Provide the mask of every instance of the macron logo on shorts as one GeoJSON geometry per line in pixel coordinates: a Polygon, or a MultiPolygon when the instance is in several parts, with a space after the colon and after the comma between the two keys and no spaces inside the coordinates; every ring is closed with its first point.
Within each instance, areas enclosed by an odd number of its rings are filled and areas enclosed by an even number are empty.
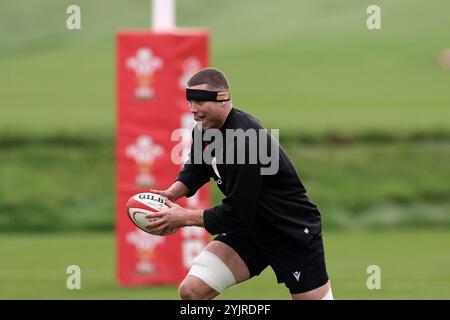
{"type": "Polygon", "coordinates": [[[297,281],[298,282],[300,278],[301,272],[302,271],[296,271],[294,272],[293,273],[293,274],[295,278],[297,281]]]}

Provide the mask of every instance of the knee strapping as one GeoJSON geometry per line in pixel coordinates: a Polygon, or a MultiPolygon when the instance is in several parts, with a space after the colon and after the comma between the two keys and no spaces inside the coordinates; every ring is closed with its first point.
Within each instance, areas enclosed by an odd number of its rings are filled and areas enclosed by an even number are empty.
{"type": "Polygon", "coordinates": [[[188,274],[196,277],[202,280],[210,287],[217,292],[220,293],[226,288],[231,286],[236,283],[235,277],[229,267],[219,258],[214,254],[208,251],[204,250],[194,259],[191,269],[188,274]]]}

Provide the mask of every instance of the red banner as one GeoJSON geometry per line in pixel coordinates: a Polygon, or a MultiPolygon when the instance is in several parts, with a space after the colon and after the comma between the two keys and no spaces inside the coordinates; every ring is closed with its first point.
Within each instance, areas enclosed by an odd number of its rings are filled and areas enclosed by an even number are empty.
{"type": "MultiPolygon", "coordinates": [[[[174,130],[182,128],[189,133],[194,125],[185,96],[185,83],[194,73],[208,65],[208,33],[201,30],[187,30],[170,33],[155,33],[144,31],[120,31],[117,36],[117,129],[116,152],[117,161],[116,184],[117,198],[116,211],[116,228],[118,256],[118,282],[123,285],[164,284],[178,284],[185,276],[192,260],[211,238],[203,228],[187,227],[170,236],[153,236],[140,230],[131,223],[126,211],[126,202],[134,194],[147,191],[151,188],[164,189],[171,185],[182,166],[182,162],[173,162],[172,150],[178,146],[187,154],[190,147],[190,134],[183,140],[170,139],[174,130]]],[[[179,205],[195,208],[206,208],[210,206],[209,192],[206,185],[192,198],[178,200],[179,205]]]]}

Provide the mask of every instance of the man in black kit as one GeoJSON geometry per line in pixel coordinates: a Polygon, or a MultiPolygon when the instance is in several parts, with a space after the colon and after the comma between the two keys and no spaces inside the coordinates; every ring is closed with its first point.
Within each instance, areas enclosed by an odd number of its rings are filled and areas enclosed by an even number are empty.
{"type": "Polygon", "coordinates": [[[193,141],[190,156],[173,184],[167,190],[150,190],[166,197],[170,210],[152,214],[147,217],[161,218],[148,223],[147,228],[151,232],[165,233],[184,226],[203,226],[210,234],[217,235],[194,260],[188,274],[179,287],[179,294],[182,299],[212,299],[228,287],[258,275],[270,264],[279,283],[284,283],[289,290],[293,299],[333,299],[329,278],[327,274],[321,230],[321,216],[316,206],[310,201],[293,165],[283,149],[253,116],[234,108],[230,96],[228,81],[223,73],[213,68],[206,68],[195,74],[187,83],[186,95],[190,109],[197,123],[192,133],[193,141]],[[214,179],[225,196],[220,205],[204,210],[188,210],[174,203],[178,198],[193,196],[210,178],[214,179]],[[268,160],[261,155],[269,155],[268,160]]]}

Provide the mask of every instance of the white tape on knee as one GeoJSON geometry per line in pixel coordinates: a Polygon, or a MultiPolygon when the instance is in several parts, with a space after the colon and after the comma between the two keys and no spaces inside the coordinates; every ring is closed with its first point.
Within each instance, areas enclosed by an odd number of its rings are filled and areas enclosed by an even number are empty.
{"type": "Polygon", "coordinates": [[[204,250],[194,259],[191,269],[188,274],[196,277],[202,280],[210,287],[217,292],[220,293],[226,288],[234,285],[236,281],[233,274],[230,269],[222,260],[212,253],[208,251],[204,250]]]}

